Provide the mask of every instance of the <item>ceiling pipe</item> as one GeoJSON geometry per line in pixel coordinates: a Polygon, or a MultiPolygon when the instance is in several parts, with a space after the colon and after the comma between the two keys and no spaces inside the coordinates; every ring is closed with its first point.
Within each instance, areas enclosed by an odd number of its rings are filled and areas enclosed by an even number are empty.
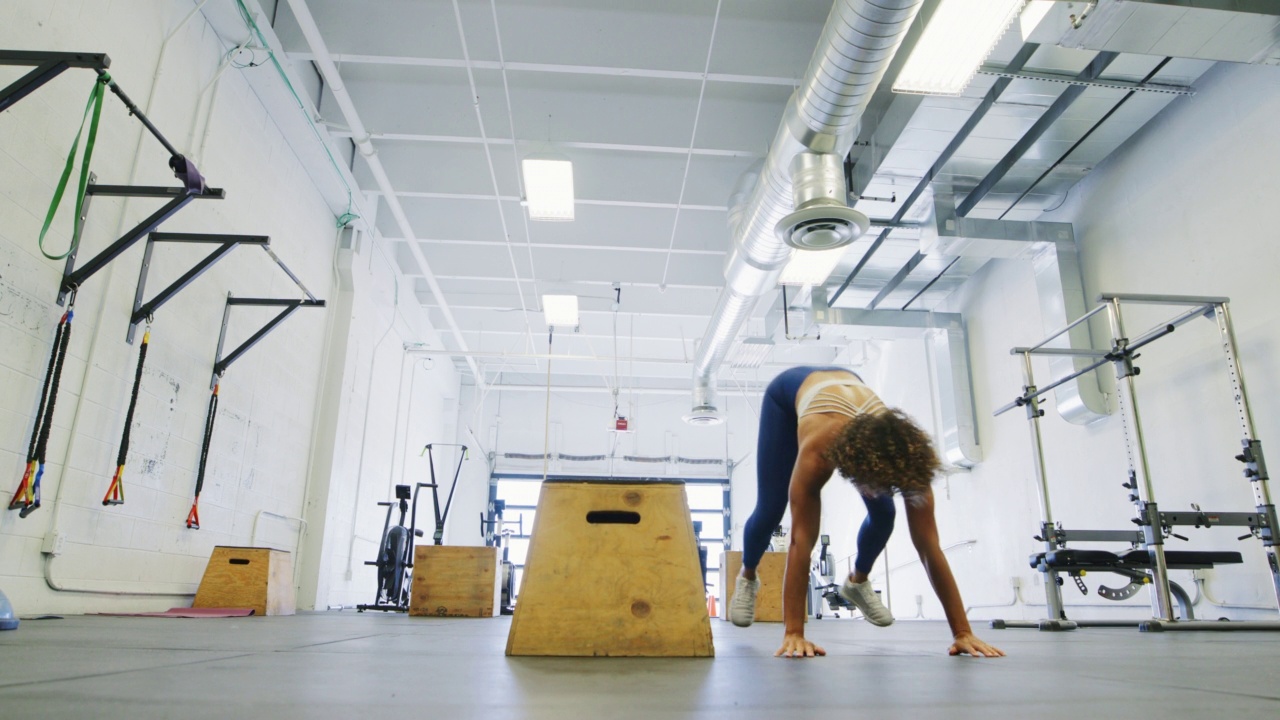
{"type": "Polygon", "coordinates": [[[468,347],[461,330],[447,302],[436,278],[418,244],[416,236],[372,143],[370,135],[360,118],[305,0],[287,0],[314,57],[314,61],[341,110],[357,149],[364,158],[403,238],[407,240],[407,245],[461,351],[478,386],[483,385],[484,377],[474,359],[467,355],[468,347]]]}
{"type": "MultiPolygon", "coordinates": [[[[794,193],[793,174],[803,182],[825,173],[814,171],[817,165],[827,165],[828,155],[840,162],[850,149],[859,120],[920,7],[923,0],[838,0],[833,6],[807,70],[790,100],[764,162],[749,194],[745,196],[741,182],[731,202],[730,231],[734,244],[725,270],[726,284],[697,350],[694,367],[693,410],[684,417],[690,424],[711,424],[721,420],[715,401],[714,375],[760,297],[774,288],[793,248],[788,244],[818,246],[816,242],[793,241],[793,221],[814,227],[814,216],[796,217],[820,203],[832,216],[849,218],[852,210],[836,207],[834,198],[815,198],[810,189],[794,193]]],[[[818,242],[824,233],[837,242],[851,242],[867,228],[864,216],[858,227],[832,231],[830,222],[817,224],[818,242]]]]}

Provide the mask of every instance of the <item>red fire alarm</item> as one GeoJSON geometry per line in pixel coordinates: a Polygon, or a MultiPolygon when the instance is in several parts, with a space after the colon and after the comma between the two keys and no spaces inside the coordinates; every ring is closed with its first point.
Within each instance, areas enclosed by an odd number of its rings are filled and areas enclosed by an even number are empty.
{"type": "Polygon", "coordinates": [[[623,417],[617,417],[615,420],[615,430],[620,432],[624,432],[628,431],[628,422],[627,418],[623,417]]]}

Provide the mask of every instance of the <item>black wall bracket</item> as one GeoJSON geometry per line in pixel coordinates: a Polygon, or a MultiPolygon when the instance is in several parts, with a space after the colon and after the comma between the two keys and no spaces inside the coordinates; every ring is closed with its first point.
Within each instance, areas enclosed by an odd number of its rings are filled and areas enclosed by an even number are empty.
{"type": "Polygon", "coordinates": [[[83,68],[103,71],[110,66],[110,59],[106,54],[94,53],[56,52],[0,50],[0,65],[13,66],[25,66],[35,68],[0,91],[0,112],[2,112],[70,68],[83,68]]]}
{"type": "Polygon", "coordinates": [[[95,174],[90,174],[80,218],[76,218],[74,244],[75,250],[68,256],[57,300],[59,305],[64,304],[67,295],[81,287],[85,281],[131,247],[145,235],[152,232],[163,222],[194,199],[223,199],[226,193],[220,188],[206,188],[198,192],[190,192],[183,187],[97,185],[95,174]],[[162,206],[82,266],[76,267],[80,239],[91,203],[91,199],[96,196],[159,198],[167,200],[162,206]]]}
{"type": "Polygon", "coordinates": [[[126,340],[130,345],[134,341],[137,325],[145,321],[179,292],[239,245],[256,245],[266,248],[271,240],[266,236],[151,232],[148,238],[142,263],[126,340]],[[143,301],[154,245],[161,242],[178,243],[217,244],[216,249],[150,300],[143,301]]]}

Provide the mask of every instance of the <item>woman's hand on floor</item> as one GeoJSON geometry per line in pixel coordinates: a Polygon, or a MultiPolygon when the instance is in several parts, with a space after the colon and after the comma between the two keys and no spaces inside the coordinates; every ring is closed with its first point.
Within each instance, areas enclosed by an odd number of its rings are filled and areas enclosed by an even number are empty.
{"type": "Polygon", "coordinates": [[[962,633],[955,637],[954,643],[949,647],[949,654],[953,656],[967,654],[976,657],[1002,657],[1006,654],[1001,650],[986,643],[971,633],[962,633]]]}
{"type": "Polygon", "coordinates": [[[786,634],[781,648],[775,653],[775,657],[798,658],[823,656],[827,653],[823,648],[805,639],[803,635],[791,634],[786,634]]]}

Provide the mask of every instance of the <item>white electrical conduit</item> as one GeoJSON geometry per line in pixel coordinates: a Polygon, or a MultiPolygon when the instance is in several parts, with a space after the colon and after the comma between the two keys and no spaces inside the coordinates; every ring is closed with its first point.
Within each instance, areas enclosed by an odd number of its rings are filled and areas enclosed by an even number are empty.
{"type": "MultiPolygon", "coordinates": [[[[315,58],[315,62],[330,91],[336,100],[352,133],[352,140],[365,160],[406,244],[409,249],[461,351],[466,354],[468,348],[465,338],[444,296],[443,292],[420,247],[416,236],[372,143],[368,132],[357,112],[305,0],[288,0],[289,5],[315,58]]],[[[477,386],[484,385],[484,377],[474,359],[464,355],[477,386]]]]}
{"type": "Polygon", "coordinates": [[[664,287],[667,280],[682,208],[697,135],[697,131],[704,98],[721,8],[722,0],[717,0],[703,72],[701,78],[699,92],[689,146],[687,152],[681,184],[675,209],[675,214],[660,287],[664,287]]]}
{"type": "Polygon", "coordinates": [[[453,0],[454,13],[474,110],[482,144],[494,193],[494,199],[508,254],[525,324],[529,347],[532,351],[534,344],[528,310],[525,300],[521,281],[511,245],[511,239],[491,151],[480,107],[478,90],[476,85],[459,6],[457,0],[453,0]]]}
{"type": "MultiPolygon", "coordinates": [[[[490,7],[493,20],[500,75],[502,80],[508,119],[508,126],[512,135],[511,144],[514,165],[517,169],[516,176],[517,186],[521,199],[525,196],[525,190],[518,149],[504,53],[496,7],[496,0],[490,0],[490,7]]],[[[537,283],[536,269],[532,251],[533,243],[529,217],[527,212],[521,212],[525,232],[526,248],[530,270],[530,279],[536,291],[537,283]]],[[[534,349],[531,331],[529,336],[529,350],[534,349]]],[[[473,65],[468,59],[468,73],[473,65]]],[[[486,138],[485,144],[487,149],[489,142],[486,138]]]]}
{"type": "MultiPolygon", "coordinates": [[[[103,330],[103,319],[117,263],[108,263],[102,282],[103,290],[98,302],[87,357],[91,360],[85,363],[80,384],[82,390],[78,397],[70,426],[70,433],[61,466],[62,473],[54,499],[48,535],[56,537],[59,533],[60,510],[66,482],[66,468],[81,427],[86,394],[83,390],[87,385],[88,376],[94,365],[92,358],[96,357],[96,349],[103,330]]],[[[54,591],[129,596],[191,596],[195,593],[151,591],[121,591],[71,587],[61,584],[54,578],[52,569],[54,554],[48,554],[43,565],[43,573],[47,586],[54,591]]],[[[161,45],[152,82],[143,109],[144,115],[150,117],[156,90],[165,65],[164,61],[170,42],[202,8],[209,0],[200,0],[195,6],[166,36],[161,45]]],[[[143,142],[149,133],[140,125],[127,185],[136,183],[143,142]]],[[[125,227],[130,198],[125,198],[122,203],[115,237],[122,235],[125,227]]]]}

